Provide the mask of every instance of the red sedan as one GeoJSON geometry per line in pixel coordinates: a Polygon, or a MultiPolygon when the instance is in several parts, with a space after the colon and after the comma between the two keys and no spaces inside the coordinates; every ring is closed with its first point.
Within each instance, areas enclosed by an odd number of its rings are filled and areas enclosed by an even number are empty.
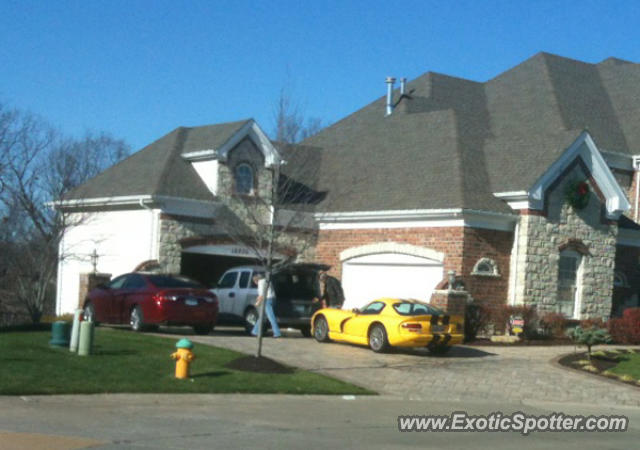
{"type": "Polygon", "coordinates": [[[185,277],[159,274],[131,273],[117,277],[105,285],[101,285],[91,291],[84,303],[84,320],[117,324],[129,323],[133,331],[140,331],[147,326],[168,325],[185,325],[192,326],[197,334],[208,334],[214,327],[218,314],[218,301],[215,295],[198,283],[185,277]]]}

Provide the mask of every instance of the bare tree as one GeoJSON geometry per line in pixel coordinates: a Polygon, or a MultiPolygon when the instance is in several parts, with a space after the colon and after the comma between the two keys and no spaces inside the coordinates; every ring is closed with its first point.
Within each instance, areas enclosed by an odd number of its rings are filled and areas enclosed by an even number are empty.
{"type": "MultiPolygon", "coordinates": [[[[232,240],[250,249],[253,255],[264,268],[267,285],[271,284],[274,275],[302,257],[314,244],[316,237],[312,214],[314,205],[324,198],[324,194],[315,190],[314,183],[320,158],[320,150],[297,144],[301,140],[320,130],[321,124],[319,119],[305,120],[300,107],[293,102],[287,90],[282,89],[274,113],[274,144],[279,154],[277,160],[263,171],[259,183],[259,191],[250,196],[223,195],[219,197],[223,207],[219,211],[218,223],[232,240]]],[[[261,357],[263,327],[259,329],[256,356],[261,357]]],[[[263,322],[266,300],[259,307],[259,322],[263,322]]]]}
{"type": "Polygon", "coordinates": [[[0,151],[3,155],[2,170],[2,191],[0,195],[0,212],[3,216],[0,238],[7,251],[7,256],[0,288],[24,309],[34,323],[39,321],[55,290],[54,283],[59,258],[58,251],[59,243],[68,228],[77,224],[69,222],[69,215],[57,208],[50,208],[49,202],[60,199],[69,191],[127,154],[129,150],[123,141],[115,139],[105,134],[88,134],[82,139],[65,138],[41,118],[21,111],[12,110],[5,114],[0,114],[0,151]]]}

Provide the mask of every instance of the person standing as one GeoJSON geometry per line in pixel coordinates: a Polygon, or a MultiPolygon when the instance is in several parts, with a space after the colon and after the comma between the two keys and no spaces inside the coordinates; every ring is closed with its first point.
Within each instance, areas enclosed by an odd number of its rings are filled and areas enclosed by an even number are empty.
{"type": "MultiPolygon", "coordinates": [[[[341,308],[344,301],[344,293],[340,282],[337,278],[330,276],[325,272],[322,272],[319,277],[320,285],[320,301],[323,308],[341,308]]],[[[314,299],[315,303],[319,299],[314,299]]]]}
{"type": "MultiPolygon", "coordinates": [[[[273,307],[275,300],[275,295],[272,284],[269,285],[267,290],[267,283],[263,273],[255,273],[253,277],[253,282],[257,284],[258,297],[257,297],[255,305],[258,310],[262,302],[265,301],[265,314],[269,321],[273,332],[273,337],[277,338],[281,337],[281,333],[277,323],[273,307]]],[[[251,333],[253,336],[257,336],[261,325],[259,318],[253,328],[251,333]]]]}

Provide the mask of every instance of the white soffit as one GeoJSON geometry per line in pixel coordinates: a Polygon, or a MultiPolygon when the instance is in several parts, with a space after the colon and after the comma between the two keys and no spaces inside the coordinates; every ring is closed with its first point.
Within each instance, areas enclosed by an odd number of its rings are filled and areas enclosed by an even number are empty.
{"type": "Polygon", "coordinates": [[[338,213],[316,213],[315,218],[320,230],[375,229],[410,228],[451,227],[467,227],[482,228],[506,231],[512,231],[517,218],[515,215],[481,211],[454,209],[433,209],[431,210],[407,210],[385,211],[346,212],[338,213]]]}

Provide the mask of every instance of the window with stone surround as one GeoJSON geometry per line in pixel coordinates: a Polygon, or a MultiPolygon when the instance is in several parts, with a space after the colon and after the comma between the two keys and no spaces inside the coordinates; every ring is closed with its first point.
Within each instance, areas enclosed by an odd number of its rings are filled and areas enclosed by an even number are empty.
{"type": "Polygon", "coordinates": [[[582,255],[577,252],[569,250],[565,250],[560,252],[558,264],[557,303],[557,311],[568,318],[576,319],[580,319],[581,287],[581,269],[582,255]]]}
{"type": "Polygon", "coordinates": [[[254,192],[254,185],[255,181],[253,168],[249,164],[245,163],[240,163],[235,167],[234,172],[235,189],[235,193],[241,195],[252,195],[254,192]]]}
{"type": "Polygon", "coordinates": [[[478,260],[474,266],[471,275],[477,276],[498,277],[500,276],[496,262],[494,260],[485,257],[478,260]]]}

